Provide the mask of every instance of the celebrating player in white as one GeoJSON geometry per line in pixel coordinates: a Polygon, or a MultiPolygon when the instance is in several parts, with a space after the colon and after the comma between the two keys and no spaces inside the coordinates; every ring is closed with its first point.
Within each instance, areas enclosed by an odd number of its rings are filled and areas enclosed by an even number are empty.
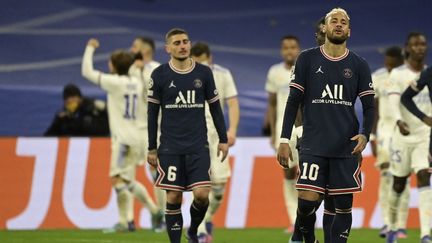
{"type": "MultiPolygon", "coordinates": [[[[391,165],[391,171],[394,177],[393,184],[393,189],[390,195],[389,203],[390,219],[390,230],[387,236],[387,242],[390,243],[396,242],[397,238],[396,225],[401,194],[406,186],[406,181],[413,171],[417,177],[417,186],[419,189],[419,209],[421,232],[421,243],[432,243],[430,236],[430,224],[432,217],[431,209],[432,205],[430,182],[430,174],[428,170],[430,166],[428,159],[430,138],[430,127],[425,124],[406,109],[400,102],[400,94],[411,85],[415,86],[421,72],[425,67],[425,60],[427,48],[427,41],[425,35],[415,32],[409,34],[406,43],[406,51],[408,55],[407,61],[404,65],[392,70],[389,78],[390,86],[388,95],[391,108],[388,112],[392,115],[394,123],[398,128],[394,135],[391,146],[392,151],[390,159],[391,165]]],[[[429,116],[432,114],[432,107],[427,90],[423,90],[414,98],[414,102],[420,110],[429,116]]]]}
{"type": "MultiPolygon", "coordinates": [[[[212,220],[219,207],[222,202],[226,184],[231,175],[231,171],[228,158],[221,164],[217,151],[219,140],[216,128],[215,127],[209,109],[206,104],[206,120],[208,132],[208,142],[210,147],[211,173],[212,189],[209,198],[210,199],[209,206],[205,217],[198,229],[199,242],[212,243],[212,231],[213,227],[212,220]]],[[[222,110],[224,110],[224,105],[227,104],[229,121],[228,138],[228,142],[229,146],[234,145],[240,116],[238,99],[237,96],[237,91],[234,80],[229,70],[217,64],[212,63],[212,55],[209,46],[205,43],[197,41],[191,49],[191,55],[193,59],[199,63],[209,66],[212,70],[214,77],[216,87],[219,93],[220,104],[222,105],[222,110]]]]}
{"type": "MultiPolygon", "coordinates": [[[[389,77],[391,70],[403,64],[404,59],[401,47],[393,46],[395,47],[390,47],[385,51],[384,60],[385,67],[380,68],[372,74],[372,78],[375,91],[375,107],[377,107],[375,117],[373,133],[370,139],[373,153],[376,158],[376,166],[380,171],[380,180],[378,196],[384,225],[380,232],[380,237],[385,238],[388,230],[389,222],[388,203],[392,182],[392,176],[389,171],[390,163],[390,143],[393,136],[394,124],[388,111],[390,108],[387,94],[390,85],[389,81],[389,77]]],[[[409,188],[403,191],[401,198],[401,202],[399,206],[399,213],[397,227],[398,225],[398,238],[406,238],[406,227],[409,205],[409,188]]]]}
{"type": "MultiPolygon", "coordinates": [[[[281,38],[281,48],[280,52],[283,59],[283,62],[273,65],[268,72],[265,89],[269,94],[269,115],[272,143],[277,152],[280,142],[280,137],[282,129],[283,118],[286,102],[288,99],[290,89],[289,85],[291,80],[292,74],[294,67],[295,61],[300,52],[300,47],[298,38],[292,35],[288,35],[281,38]]],[[[283,190],[286,208],[287,210],[291,225],[288,229],[288,232],[293,232],[297,208],[297,198],[298,194],[295,185],[298,173],[298,163],[299,157],[297,149],[296,150],[298,137],[301,137],[301,126],[294,128],[290,146],[294,148],[293,153],[294,160],[290,162],[291,164],[289,169],[284,169],[284,177],[285,175],[283,190]]]]}
{"type": "Polygon", "coordinates": [[[108,104],[109,122],[111,134],[111,160],[110,175],[113,186],[117,193],[117,198],[119,213],[119,223],[115,226],[113,230],[118,231],[134,231],[135,227],[133,222],[128,216],[128,208],[130,204],[131,194],[147,206],[153,216],[155,224],[159,224],[163,216],[161,210],[156,206],[143,185],[135,180],[135,171],[136,165],[144,159],[146,155],[147,141],[147,133],[146,114],[147,108],[146,93],[142,81],[132,76],[128,75],[129,70],[134,61],[133,54],[123,51],[115,51],[111,56],[109,62],[110,75],[93,69],[93,56],[95,49],[99,47],[99,42],[95,39],[90,39],[86,47],[82,63],[82,75],[90,81],[98,85],[108,93],[108,104]]]}

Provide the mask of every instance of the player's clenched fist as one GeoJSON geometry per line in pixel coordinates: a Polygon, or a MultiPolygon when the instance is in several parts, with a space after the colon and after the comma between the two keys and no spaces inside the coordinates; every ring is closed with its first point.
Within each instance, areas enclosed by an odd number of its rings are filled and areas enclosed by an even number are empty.
{"type": "Polygon", "coordinates": [[[353,156],[355,154],[361,154],[361,153],[365,148],[367,144],[367,140],[366,136],[362,134],[359,134],[351,138],[352,141],[357,141],[357,145],[355,147],[352,152],[353,156]]]}
{"type": "Polygon", "coordinates": [[[155,148],[154,150],[150,150],[148,153],[148,155],[147,159],[148,163],[154,167],[157,167],[157,163],[158,159],[157,151],[155,148]]]}
{"type": "Polygon", "coordinates": [[[288,143],[280,143],[278,150],[277,159],[280,165],[285,168],[289,168],[289,160],[293,160],[292,152],[288,143]]]}
{"type": "Polygon", "coordinates": [[[94,47],[95,49],[99,47],[100,45],[99,41],[97,39],[93,38],[92,38],[88,41],[87,45],[90,46],[94,47]]]}
{"type": "Polygon", "coordinates": [[[227,156],[228,154],[229,147],[227,143],[220,143],[218,146],[218,154],[217,154],[219,157],[221,153],[222,155],[221,163],[222,162],[223,162],[227,156]]]}

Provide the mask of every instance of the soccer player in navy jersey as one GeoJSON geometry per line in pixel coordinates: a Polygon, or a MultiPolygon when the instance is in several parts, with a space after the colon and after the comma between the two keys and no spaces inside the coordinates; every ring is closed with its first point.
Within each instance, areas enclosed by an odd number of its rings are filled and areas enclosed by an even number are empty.
{"type": "Polygon", "coordinates": [[[314,226],[316,217],[315,212],[319,205],[322,197],[326,192],[333,197],[336,212],[331,229],[331,243],[347,242],[351,228],[352,218],[351,214],[353,199],[353,193],[361,191],[360,167],[361,161],[361,153],[366,146],[372,128],[374,116],[374,92],[369,67],[365,60],[346,48],[346,41],[350,35],[350,20],[346,11],[340,8],[335,8],[326,15],[324,30],[326,34],[326,40],[323,46],[303,51],[299,56],[296,63],[293,80],[290,85],[292,89],[286,106],[284,122],[278,154],[278,160],[282,167],[287,167],[289,159],[292,159],[292,153],[288,143],[299,105],[303,104],[303,134],[300,146],[300,176],[296,186],[299,191],[297,221],[306,243],[316,242],[314,231],[314,226]],[[359,123],[356,116],[354,106],[357,97],[360,97],[363,107],[363,129],[359,132],[359,123]]]}
{"type": "Polygon", "coordinates": [[[181,211],[182,195],[183,191],[193,191],[194,200],[190,208],[191,224],[186,236],[190,243],[198,243],[197,230],[205,215],[209,204],[209,194],[211,187],[210,174],[210,161],[205,112],[205,102],[209,103],[209,109],[219,137],[218,153],[222,153],[222,162],[228,155],[227,132],[218,94],[211,69],[207,66],[196,63],[190,56],[191,45],[187,31],[175,28],[166,33],[166,50],[171,56],[169,63],[163,64],[153,71],[149,85],[148,102],[149,100],[148,115],[149,149],[148,162],[158,170],[158,177],[155,183],[157,187],[166,190],[167,200],[165,216],[169,238],[171,243],[180,243],[183,224],[181,211]],[[160,108],[162,112],[160,145],[157,149],[158,115],[160,108]]]}

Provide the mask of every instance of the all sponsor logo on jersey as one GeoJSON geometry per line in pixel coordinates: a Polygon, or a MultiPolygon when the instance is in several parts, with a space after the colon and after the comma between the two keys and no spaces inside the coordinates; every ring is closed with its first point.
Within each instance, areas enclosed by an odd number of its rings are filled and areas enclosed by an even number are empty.
{"type": "Polygon", "coordinates": [[[203,108],[205,104],[197,103],[196,102],[196,91],[194,90],[188,90],[185,92],[179,91],[175,101],[175,104],[169,104],[165,106],[165,108],[172,109],[194,108],[203,108]]]}
{"type": "Polygon", "coordinates": [[[343,85],[336,84],[331,87],[331,86],[327,84],[321,94],[321,98],[312,100],[313,105],[314,104],[334,104],[339,105],[352,106],[352,102],[346,101],[344,100],[343,91],[343,85]]]}

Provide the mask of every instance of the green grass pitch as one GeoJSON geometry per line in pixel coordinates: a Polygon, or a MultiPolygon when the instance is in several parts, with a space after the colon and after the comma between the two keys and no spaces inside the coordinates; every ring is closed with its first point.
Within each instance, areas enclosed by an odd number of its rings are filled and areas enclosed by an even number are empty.
{"type": "MultiPolygon", "coordinates": [[[[94,230],[39,230],[37,231],[0,231],[0,242],[3,243],[90,243],[165,243],[169,242],[166,233],[156,233],[146,230],[140,230],[134,233],[105,234],[100,231],[94,230]]],[[[284,234],[282,229],[256,229],[238,230],[216,229],[215,234],[214,243],[287,243],[290,235],[284,234]]],[[[353,243],[359,243],[363,242],[367,243],[384,242],[384,239],[379,238],[377,230],[362,229],[358,230],[352,230],[351,235],[348,242],[353,243]]],[[[409,238],[404,240],[399,240],[398,243],[419,242],[419,230],[409,230],[409,238]]],[[[317,238],[323,243],[323,235],[321,230],[317,230],[317,238]]],[[[187,242],[184,238],[181,242],[187,242]]]]}

